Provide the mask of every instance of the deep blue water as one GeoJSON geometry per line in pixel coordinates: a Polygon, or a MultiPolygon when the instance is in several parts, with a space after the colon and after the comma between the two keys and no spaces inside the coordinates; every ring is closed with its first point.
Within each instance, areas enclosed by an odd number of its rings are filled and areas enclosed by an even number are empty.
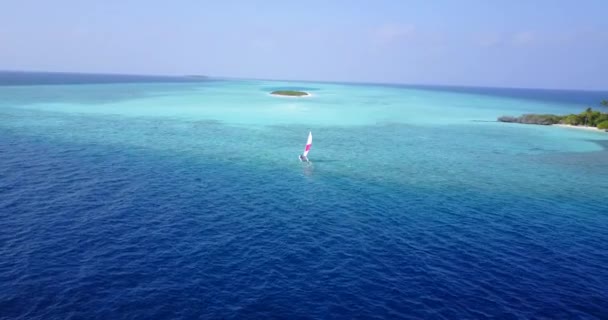
{"type": "MultiPolygon", "coordinates": [[[[374,86],[400,88],[406,88],[426,90],[442,92],[452,92],[514,98],[542,101],[549,101],[559,103],[569,103],[587,107],[597,108],[601,108],[600,101],[607,99],[608,91],[602,90],[586,90],[564,89],[521,88],[495,87],[478,87],[466,86],[444,85],[395,84],[386,83],[347,83],[353,86],[374,86]]],[[[315,88],[307,87],[291,87],[287,89],[299,90],[315,90],[315,88]]],[[[341,82],[327,82],[339,84],[341,82]]],[[[274,90],[279,90],[283,88],[279,87],[274,90]]]]}
{"type": "MultiPolygon", "coordinates": [[[[57,114],[7,108],[0,113],[0,318],[13,319],[422,319],[607,319],[608,315],[608,207],[605,200],[608,172],[607,142],[597,142],[605,150],[585,152],[548,151],[509,155],[499,132],[486,129],[483,137],[472,127],[453,126],[440,130],[393,125],[324,128],[325,135],[339,144],[338,134],[353,137],[362,132],[364,140],[351,142],[364,145],[370,161],[386,162],[397,148],[374,147],[373,142],[393,137],[395,146],[419,134],[429,141],[416,152],[428,151],[424,158],[409,158],[417,183],[397,172],[384,173],[392,165],[358,170],[338,157],[318,157],[313,168],[256,162],[256,154],[219,150],[230,146],[210,144],[195,153],[171,120],[57,114]],[[467,138],[483,147],[497,141],[493,150],[463,149],[463,162],[482,157],[480,162],[465,164],[450,159],[464,144],[467,138]],[[433,170],[451,170],[459,171],[438,182],[433,170]],[[116,142],[116,138],[154,141],[139,144],[116,142]],[[42,121],[58,123],[57,127],[41,126],[42,121]]],[[[265,133],[213,122],[192,125],[198,139],[248,140],[253,133],[266,143],[265,133]]],[[[270,129],[268,137],[277,132],[292,132],[283,127],[270,129]]],[[[279,146],[282,137],[276,135],[273,142],[279,146]]],[[[20,98],[13,103],[30,104],[20,98]]]]}
{"type": "Polygon", "coordinates": [[[72,73],[42,72],[3,71],[0,71],[0,86],[45,85],[82,84],[141,83],[175,83],[204,81],[209,79],[199,76],[163,76],[141,75],[102,74],[72,73]]]}
{"type": "Polygon", "coordinates": [[[473,87],[445,86],[419,85],[389,85],[391,86],[417,88],[428,90],[445,91],[505,97],[543,101],[548,101],[560,103],[570,103],[588,107],[597,108],[601,109],[600,101],[605,100],[608,95],[607,91],[562,90],[552,89],[538,89],[516,88],[473,87]]]}

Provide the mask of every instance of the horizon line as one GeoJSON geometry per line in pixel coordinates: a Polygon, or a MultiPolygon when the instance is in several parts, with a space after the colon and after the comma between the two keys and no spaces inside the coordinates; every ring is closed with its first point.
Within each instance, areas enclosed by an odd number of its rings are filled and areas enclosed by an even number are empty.
{"type": "Polygon", "coordinates": [[[386,85],[409,86],[455,88],[501,89],[528,90],[559,91],[597,92],[602,93],[608,93],[608,89],[585,89],[563,88],[535,87],[499,86],[491,86],[464,84],[445,84],[390,82],[375,81],[331,80],[314,80],[266,78],[252,77],[222,76],[216,76],[196,74],[168,75],[170,74],[146,74],[128,73],[106,72],[67,71],[52,71],[30,70],[14,70],[0,69],[0,73],[34,73],[57,74],[89,75],[110,76],[122,76],[172,78],[202,78],[222,80],[243,80],[266,81],[280,81],[295,82],[318,83],[346,84],[361,85],[386,85]]]}

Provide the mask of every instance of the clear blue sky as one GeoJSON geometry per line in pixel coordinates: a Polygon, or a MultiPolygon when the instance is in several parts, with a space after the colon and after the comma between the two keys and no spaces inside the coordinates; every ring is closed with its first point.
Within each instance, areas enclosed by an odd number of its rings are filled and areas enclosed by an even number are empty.
{"type": "Polygon", "coordinates": [[[442,0],[430,1],[384,0],[369,1],[345,0],[280,1],[128,0],[89,1],[85,0],[2,0],[0,7],[0,69],[153,74],[201,74],[213,76],[313,80],[555,88],[608,89],[608,1],[514,0],[442,0]]]}

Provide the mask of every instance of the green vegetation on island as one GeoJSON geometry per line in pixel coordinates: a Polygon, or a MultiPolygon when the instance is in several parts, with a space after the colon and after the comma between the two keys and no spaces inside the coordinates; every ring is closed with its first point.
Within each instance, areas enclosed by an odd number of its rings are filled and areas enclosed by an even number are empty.
{"type": "MultiPolygon", "coordinates": [[[[608,114],[600,111],[594,110],[588,107],[585,111],[579,114],[560,115],[546,114],[525,114],[519,117],[507,116],[502,116],[498,118],[498,122],[505,122],[529,124],[548,125],[560,124],[576,126],[596,127],[603,130],[608,130],[608,114]]],[[[608,100],[603,100],[600,105],[608,106],[608,100]]]]}
{"type": "Polygon", "coordinates": [[[507,116],[502,116],[498,118],[498,122],[507,122],[527,124],[549,125],[561,123],[559,122],[563,120],[563,116],[554,115],[548,114],[525,114],[519,117],[507,116]]]}
{"type": "Polygon", "coordinates": [[[303,91],[289,90],[279,90],[271,92],[272,95],[291,96],[299,97],[302,96],[307,96],[310,94],[308,93],[303,91]]]}

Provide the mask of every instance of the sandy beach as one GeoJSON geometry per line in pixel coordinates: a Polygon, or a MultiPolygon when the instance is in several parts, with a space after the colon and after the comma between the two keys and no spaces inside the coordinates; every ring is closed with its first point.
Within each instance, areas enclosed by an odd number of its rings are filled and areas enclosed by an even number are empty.
{"type": "Polygon", "coordinates": [[[600,132],[606,132],[605,130],[596,128],[596,127],[581,126],[577,126],[564,124],[555,124],[551,126],[554,126],[566,128],[569,128],[583,130],[600,132]]]}

